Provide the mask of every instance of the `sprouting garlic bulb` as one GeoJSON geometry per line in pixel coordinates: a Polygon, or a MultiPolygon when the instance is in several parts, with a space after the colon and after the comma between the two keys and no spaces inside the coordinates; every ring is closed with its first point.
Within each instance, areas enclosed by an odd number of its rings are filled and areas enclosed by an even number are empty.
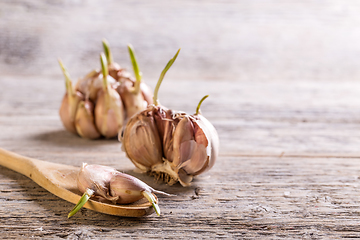
{"type": "Polygon", "coordinates": [[[69,214],[68,217],[73,216],[92,196],[99,196],[116,204],[127,204],[135,202],[145,197],[150,202],[154,208],[156,213],[160,216],[160,209],[157,203],[157,200],[153,193],[168,195],[169,194],[153,189],[145,183],[138,179],[130,175],[118,171],[110,167],[99,165],[89,165],[84,162],[77,177],[77,185],[79,190],[83,195],[79,202],[69,214]]]}
{"type": "Polygon", "coordinates": [[[157,98],[158,90],[165,74],[175,60],[179,52],[172,58],[163,71],[154,92],[154,101],[155,105],[151,105],[145,110],[133,116],[128,122],[124,130],[122,141],[124,151],[134,164],[138,168],[145,172],[149,172],[171,185],[177,182],[184,186],[189,186],[194,177],[210,169],[214,164],[218,155],[219,141],[218,135],[214,127],[205,117],[200,114],[200,105],[207,96],[200,101],[195,114],[191,115],[183,112],[174,111],[166,108],[160,105],[157,98]]]}
{"type": "Polygon", "coordinates": [[[59,59],[59,61],[66,80],[66,89],[67,91],[60,108],[60,116],[64,126],[67,130],[84,138],[95,139],[102,137],[109,138],[115,138],[121,132],[125,122],[132,116],[138,112],[144,110],[150,104],[152,104],[152,94],[147,85],[141,81],[141,73],[138,66],[133,49],[129,44],[128,48],[132,64],[133,64],[136,80],[133,79],[128,72],[120,67],[120,65],[114,62],[112,56],[110,49],[106,40],[103,40],[104,54],[101,55],[101,70],[94,70],[76,82],[74,89],[68,73],[59,59]]]}

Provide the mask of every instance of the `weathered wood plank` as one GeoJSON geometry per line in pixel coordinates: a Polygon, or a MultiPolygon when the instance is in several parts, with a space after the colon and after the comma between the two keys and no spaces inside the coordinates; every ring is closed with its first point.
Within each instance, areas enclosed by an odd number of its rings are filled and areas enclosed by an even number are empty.
{"type": "Polygon", "coordinates": [[[170,187],[155,181],[150,177],[134,172],[134,167],[121,150],[120,145],[116,140],[89,141],[77,137],[63,130],[57,114],[59,103],[63,93],[62,76],[58,80],[28,77],[23,79],[8,76],[0,78],[1,89],[0,99],[0,146],[24,155],[45,160],[75,165],[79,165],[83,162],[106,164],[136,176],[156,188],[177,195],[173,197],[160,197],[161,217],[151,216],[139,219],[120,218],[97,213],[85,209],[71,219],[65,218],[72,205],[50,194],[25,177],[4,168],[0,167],[0,230],[6,238],[85,238],[100,239],[124,237],[129,238],[234,238],[325,238],[360,237],[359,218],[359,181],[358,120],[359,84],[352,82],[343,83],[331,82],[326,84],[310,82],[296,83],[273,82],[269,83],[257,82],[176,81],[171,79],[165,82],[160,96],[162,103],[176,109],[192,111],[205,91],[212,96],[203,105],[203,114],[209,118],[218,129],[221,141],[221,150],[218,162],[210,172],[200,176],[189,189],[177,185],[170,187]],[[334,96],[338,96],[339,101],[334,101],[334,96]],[[188,94],[183,98],[184,89],[188,94]],[[201,89],[206,83],[207,89],[201,89]]]}
{"type": "MultiPolygon", "coordinates": [[[[161,189],[173,193],[178,193],[175,197],[161,197],[162,216],[158,218],[154,215],[140,219],[130,219],[103,215],[85,209],[69,220],[65,217],[72,205],[46,192],[26,178],[6,169],[1,169],[1,184],[4,188],[0,193],[2,201],[0,209],[2,217],[0,223],[7,236],[17,236],[56,237],[77,235],[96,239],[113,238],[124,236],[131,237],[157,238],[182,236],[200,238],[205,237],[224,237],[229,238],[270,236],[275,237],[323,237],[327,238],[338,237],[359,237],[358,219],[359,215],[358,184],[358,176],[359,162],[346,159],[334,158],[259,158],[221,157],[219,166],[204,176],[199,178],[191,188],[184,188],[178,186],[168,187],[161,184],[151,184],[161,189]]],[[[151,182],[151,178],[139,175],[144,180],[151,182]]]]}

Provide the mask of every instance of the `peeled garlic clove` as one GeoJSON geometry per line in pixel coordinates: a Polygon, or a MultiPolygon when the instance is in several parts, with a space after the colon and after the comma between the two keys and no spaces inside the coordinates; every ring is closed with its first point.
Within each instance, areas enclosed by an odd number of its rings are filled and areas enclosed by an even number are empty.
{"type": "Polygon", "coordinates": [[[106,91],[102,90],[99,92],[95,108],[95,120],[96,126],[100,133],[107,138],[117,137],[119,132],[122,128],[124,123],[125,114],[122,102],[119,95],[115,89],[110,88],[106,91]]]}
{"type": "Polygon", "coordinates": [[[84,138],[95,139],[99,138],[101,136],[97,129],[95,125],[94,116],[94,105],[91,101],[87,100],[83,101],[81,101],[78,106],[78,109],[76,114],[75,123],[76,129],[79,135],[84,138]]]}
{"type": "Polygon", "coordinates": [[[153,165],[157,164],[162,163],[162,146],[160,138],[153,115],[152,110],[152,106],[149,106],[147,109],[137,114],[130,119],[127,124],[123,134],[122,144],[127,155],[138,168],[144,171],[150,170],[153,165]]]}

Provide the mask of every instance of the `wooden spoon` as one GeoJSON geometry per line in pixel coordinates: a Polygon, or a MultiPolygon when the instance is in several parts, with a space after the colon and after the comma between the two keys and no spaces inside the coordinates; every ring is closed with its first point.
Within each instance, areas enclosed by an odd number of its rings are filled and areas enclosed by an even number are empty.
{"type": "MultiPolygon", "coordinates": [[[[39,185],[53,194],[67,201],[75,204],[78,202],[82,195],[77,187],[77,175],[81,168],[67,165],[48,162],[22,156],[0,148],[0,165],[27,176],[39,185]]],[[[150,213],[154,212],[152,205],[146,199],[142,199],[134,203],[126,205],[118,205],[100,202],[90,199],[89,200],[84,206],[84,207],[95,211],[112,215],[131,217],[138,217],[150,214],[150,213]]]]}

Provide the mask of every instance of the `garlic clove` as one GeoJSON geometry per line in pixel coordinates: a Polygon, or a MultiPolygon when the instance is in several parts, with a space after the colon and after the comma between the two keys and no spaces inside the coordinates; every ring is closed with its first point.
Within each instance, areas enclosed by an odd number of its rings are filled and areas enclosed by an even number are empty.
{"type": "Polygon", "coordinates": [[[101,91],[99,91],[97,100],[95,108],[95,123],[100,133],[107,138],[111,138],[116,137],[121,130],[123,126],[125,115],[124,108],[120,96],[116,90],[109,85],[108,78],[112,78],[108,74],[106,59],[105,55],[102,53],[100,57],[102,67],[103,81],[103,87],[101,91]]]}
{"type": "Polygon", "coordinates": [[[109,87],[108,91],[101,90],[98,95],[97,101],[94,112],[95,116],[95,123],[97,128],[101,134],[107,138],[111,138],[116,137],[123,127],[125,114],[122,102],[118,93],[113,89],[109,87]]]}
{"type": "Polygon", "coordinates": [[[128,45],[128,49],[130,57],[133,67],[136,80],[135,81],[131,78],[123,78],[120,85],[117,89],[121,97],[125,107],[126,111],[127,118],[131,117],[138,112],[144,110],[153,101],[151,100],[146,101],[146,98],[150,98],[153,96],[148,91],[146,85],[142,83],[141,78],[142,80],[142,74],[140,71],[135,55],[132,45],[128,45]]]}
{"type": "Polygon", "coordinates": [[[113,58],[112,53],[110,49],[108,41],[105,39],[104,38],[102,42],[103,46],[104,52],[108,65],[108,67],[109,75],[116,80],[118,80],[123,74],[121,73],[123,70],[119,64],[113,61],[113,58]]]}
{"type": "Polygon", "coordinates": [[[130,175],[119,172],[115,169],[110,167],[99,165],[89,165],[84,162],[77,177],[77,183],[79,191],[83,193],[83,195],[79,201],[69,214],[68,217],[73,216],[92,196],[100,196],[115,203],[124,204],[132,203],[145,197],[150,202],[154,208],[156,213],[160,216],[160,210],[155,197],[152,193],[157,193],[167,195],[171,195],[169,194],[155,190],[140,180],[130,175]]]}
{"type": "Polygon", "coordinates": [[[143,191],[152,192],[152,188],[151,188],[143,182],[138,179],[126,174],[118,172],[114,173],[113,172],[113,177],[111,179],[109,183],[110,189],[110,195],[113,196],[117,196],[118,198],[117,203],[124,204],[128,204],[139,200],[144,197],[142,193],[143,191]]]}
{"type": "Polygon", "coordinates": [[[145,109],[147,109],[146,108],[148,104],[145,100],[141,92],[137,93],[134,92],[134,82],[130,79],[124,79],[121,83],[117,89],[117,90],[121,97],[121,99],[124,104],[126,111],[126,118],[130,118],[137,113],[145,109]]]}
{"type": "MultiPolygon", "coordinates": [[[[76,89],[84,94],[86,99],[90,99],[91,101],[96,102],[98,94],[98,93],[103,87],[103,75],[101,72],[94,70],[83,78],[80,78],[77,83],[75,89],[76,89]]],[[[107,79],[108,83],[114,88],[116,88],[119,84],[115,79],[108,75],[107,79]]]]}
{"type": "Polygon", "coordinates": [[[125,151],[127,155],[136,166],[140,169],[144,171],[149,171],[154,164],[162,163],[162,150],[160,137],[156,127],[156,124],[152,115],[152,110],[150,106],[149,109],[145,110],[132,117],[128,122],[124,131],[123,136],[123,146],[125,151]]]}
{"type": "Polygon", "coordinates": [[[187,174],[195,175],[195,173],[203,169],[204,165],[208,162],[207,159],[209,157],[207,151],[209,144],[206,136],[203,132],[199,127],[195,127],[196,123],[188,116],[184,116],[180,121],[176,127],[173,139],[173,155],[174,153],[173,165],[177,167],[178,169],[183,168],[187,174]]]}
{"type": "Polygon", "coordinates": [[[82,93],[74,90],[70,76],[65,67],[60,59],[59,58],[59,63],[65,78],[66,93],[63,98],[59,111],[59,114],[62,122],[65,128],[69,131],[75,134],[77,134],[75,126],[75,117],[78,105],[79,102],[84,99],[84,97],[82,93]]]}
{"type": "Polygon", "coordinates": [[[197,120],[196,122],[199,128],[201,128],[207,137],[208,140],[210,140],[210,155],[208,169],[212,168],[216,161],[217,157],[219,153],[219,137],[217,132],[215,128],[211,122],[201,114],[194,115],[194,116],[197,120]]]}
{"type": "Polygon", "coordinates": [[[75,117],[78,105],[78,103],[84,99],[83,95],[80,92],[76,92],[76,96],[70,96],[66,93],[62,101],[59,111],[60,118],[66,130],[75,134],[77,134],[77,132],[75,126],[75,117]]]}
{"type": "Polygon", "coordinates": [[[83,193],[87,191],[87,189],[91,189],[97,195],[101,196],[106,199],[110,199],[113,200],[112,196],[109,193],[109,183],[112,177],[115,170],[112,168],[100,165],[88,165],[87,163],[83,163],[80,171],[77,177],[77,184],[79,191],[83,193]]]}
{"type": "Polygon", "coordinates": [[[190,159],[192,154],[193,154],[195,142],[194,139],[194,128],[192,124],[192,123],[188,117],[183,117],[176,126],[175,131],[173,137],[173,150],[174,148],[173,157],[173,161],[172,161],[175,166],[178,166],[184,162],[190,159]]]}
{"type": "Polygon", "coordinates": [[[140,85],[141,92],[144,99],[147,103],[147,105],[149,105],[153,104],[153,95],[151,89],[143,82],[141,82],[140,85]]]}
{"type": "Polygon", "coordinates": [[[101,136],[97,129],[95,125],[94,117],[93,112],[94,114],[94,105],[91,101],[87,100],[83,101],[81,101],[78,106],[78,109],[76,115],[75,122],[75,126],[78,133],[81,137],[91,139],[96,139],[100,137],[101,136]]]}

